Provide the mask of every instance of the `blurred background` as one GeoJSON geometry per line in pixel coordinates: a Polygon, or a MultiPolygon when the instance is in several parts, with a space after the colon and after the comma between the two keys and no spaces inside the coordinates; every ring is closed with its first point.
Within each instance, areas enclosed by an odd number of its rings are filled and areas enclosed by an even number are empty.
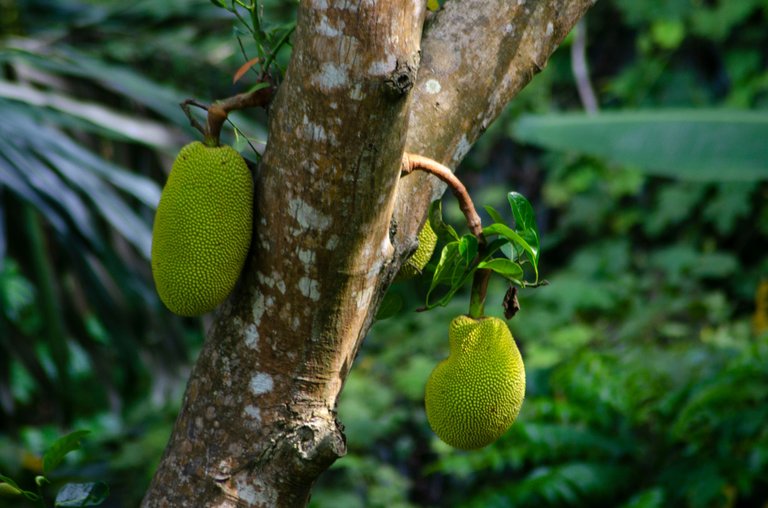
{"type": "MultiPolygon", "coordinates": [[[[551,285],[520,291],[521,312],[509,322],[527,367],[527,398],[517,424],[496,444],[472,453],[449,449],[430,432],[423,411],[423,388],[432,367],[447,354],[447,323],[467,309],[467,298],[459,296],[447,307],[417,314],[430,283],[426,279],[397,284],[389,291],[404,303],[401,312],[375,323],[342,393],[338,414],[346,429],[349,453],[321,477],[312,497],[313,507],[768,507],[768,73],[768,0],[600,0],[545,67],[480,139],[459,170],[477,205],[505,209],[507,191],[520,191],[534,204],[542,242],[540,273],[551,285]]],[[[209,0],[0,0],[0,472],[30,489],[42,468],[41,455],[58,437],[78,428],[92,431],[49,478],[46,494],[68,481],[104,481],[112,490],[103,507],[137,507],[159,459],[177,412],[190,367],[202,343],[206,320],[181,319],[164,310],[154,291],[148,262],[154,207],[177,149],[197,136],[177,104],[188,97],[207,102],[248,89],[257,80],[254,72],[232,85],[232,75],[259,50],[233,13],[209,0]]],[[[256,111],[234,116],[227,138],[253,160],[251,145],[266,141],[265,116],[256,111]]],[[[295,3],[265,0],[266,32],[284,34],[295,13],[295,3]]],[[[497,281],[489,293],[488,313],[500,316],[505,286],[497,281]]],[[[444,201],[446,219],[464,233],[461,215],[450,194],[444,201]]],[[[286,45],[276,56],[283,69],[291,49],[286,45]]],[[[0,498],[0,506],[24,506],[22,501],[0,498]]]]}

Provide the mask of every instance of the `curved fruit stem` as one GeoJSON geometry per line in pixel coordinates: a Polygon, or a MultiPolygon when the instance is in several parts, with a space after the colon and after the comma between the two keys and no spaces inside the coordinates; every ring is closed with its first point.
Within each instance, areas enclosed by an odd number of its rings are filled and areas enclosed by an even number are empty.
{"type": "Polygon", "coordinates": [[[470,295],[470,301],[469,316],[475,319],[478,319],[484,317],[484,308],[488,285],[492,271],[488,269],[478,269],[474,272],[472,287],[470,295]]]}
{"type": "Polygon", "coordinates": [[[403,153],[401,170],[404,174],[408,174],[415,170],[421,170],[429,173],[435,176],[447,184],[458,200],[461,209],[464,214],[471,233],[477,238],[480,245],[486,244],[482,229],[481,220],[465,187],[459,179],[453,174],[449,168],[431,159],[420,155],[407,153],[403,153]]]}
{"type": "MultiPolygon", "coordinates": [[[[466,188],[450,169],[436,161],[423,156],[407,153],[403,153],[401,170],[404,174],[408,174],[415,170],[425,171],[435,176],[447,184],[458,200],[461,209],[465,216],[469,231],[478,239],[478,252],[476,261],[483,258],[486,253],[487,243],[482,230],[482,224],[473,202],[466,188]]],[[[484,317],[484,307],[491,270],[485,269],[477,269],[474,274],[470,298],[469,316],[476,319],[484,317]]]]}
{"type": "Polygon", "coordinates": [[[208,146],[215,147],[220,145],[220,137],[222,126],[226,121],[230,112],[253,107],[265,107],[271,102],[276,90],[270,82],[268,86],[219,100],[208,106],[191,99],[187,99],[180,104],[193,127],[202,133],[204,137],[204,143],[208,146]],[[191,115],[190,106],[195,106],[207,110],[207,120],[204,126],[191,115]]]}

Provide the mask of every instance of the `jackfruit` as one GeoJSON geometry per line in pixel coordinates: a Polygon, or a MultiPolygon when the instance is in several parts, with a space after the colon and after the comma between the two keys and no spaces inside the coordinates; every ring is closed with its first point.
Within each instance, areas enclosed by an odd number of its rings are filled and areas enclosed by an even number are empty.
{"type": "Polygon", "coordinates": [[[422,271],[432,257],[437,241],[437,237],[428,220],[420,231],[417,238],[419,243],[417,249],[414,253],[401,267],[396,277],[397,281],[406,280],[420,275],[422,271]]]}
{"type": "Polygon", "coordinates": [[[495,441],[507,431],[519,414],[525,394],[525,372],[522,358],[509,329],[503,320],[493,317],[475,319],[465,316],[458,316],[451,323],[449,328],[450,356],[438,364],[427,381],[425,393],[425,406],[428,422],[439,438],[453,447],[466,450],[481,448],[495,441]]]}
{"type": "Polygon", "coordinates": [[[200,142],[192,142],[181,149],[174,163],[157,208],[154,224],[151,257],[152,273],[160,299],[172,312],[184,316],[200,315],[216,308],[232,291],[243,267],[251,243],[253,212],[253,178],[244,160],[231,146],[209,147],[200,142]]]}

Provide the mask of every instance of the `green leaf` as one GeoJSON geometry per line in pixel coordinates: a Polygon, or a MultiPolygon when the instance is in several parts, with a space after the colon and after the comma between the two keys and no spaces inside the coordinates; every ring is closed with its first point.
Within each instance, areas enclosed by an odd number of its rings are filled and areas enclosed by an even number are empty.
{"type": "Polygon", "coordinates": [[[454,228],[448,224],[445,223],[442,218],[442,208],[441,201],[437,200],[432,202],[428,213],[428,219],[432,228],[435,232],[439,241],[446,244],[453,241],[458,241],[459,237],[454,228]]]}
{"type": "Polygon", "coordinates": [[[523,116],[513,129],[513,136],[519,140],[554,150],[575,152],[607,159],[619,164],[635,166],[647,174],[701,181],[724,181],[731,180],[752,181],[768,179],[768,115],[765,111],[704,110],[634,111],[618,111],[594,115],[570,114],[523,116]]]}
{"type": "Polygon", "coordinates": [[[72,451],[80,448],[80,439],[91,432],[87,430],[80,430],[71,433],[58,439],[46,452],[43,457],[43,471],[47,473],[56,468],[67,454],[72,451]]]}
{"type": "Polygon", "coordinates": [[[446,244],[441,253],[441,257],[433,275],[432,283],[427,293],[426,300],[426,304],[427,308],[432,308],[439,305],[441,306],[447,304],[456,292],[462,287],[474,270],[467,270],[471,261],[467,262],[465,255],[460,250],[460,241],[454,241],[446,244]],[[449,287],[448,291],[435,302],[430,301],[434,290],[441,285],[445,285],[449,287]]]}
{"type": "Polygon", "coordinates": [[[505,221],[499,212],[489,205],[485,205],[484,208],[494,222],[499,223],[505,223],[505,221]]]}
{"type": "Polygon", "coordinates": [[[659,487],[654,488],[642,491],[635,495],[626,503],[619,508],[660,508],[664,506],[665,498],[664,490],[659,487]]]}
{"type": "Polygon", "coordinates": [[[4,482],[20,490],[21,490],[17,483],[11,478],[7,476],[0,474],[0,482],[4,482]]]}
{"type": "Polygon", "coordinates": [[[515,226],[517,230],[536,230],[536,224],[533,209],[529,201],[521,194],[513,191],[508,193],[507,197],[516,222],[515,226]]]}
{"type": "Polygon", "coordinates": [[[40,496],[33,492],[22,489],[13,479],[4,475],[0,474],[0,496],[9,496],[22,495],[29,500],[34,502],[39,500],[40,496]]]}
{"type": "Polygon", "coordinates": [[[8,483],[0,482],[0,496],[5,497],[17,496],[22,495],[22,490],[8,483]]]}
{"type": "Polygon", "coordinates": [[[538,230],[533,209],[530,203],[522,194],[515,192],[510,192],[507,196],[515,221],[515,228],[536,252],[536,262],[538,259],[539,239],[538,230]]]}
{"type": "Polygon", "coordinates": [[[93,482],[89,483],[69,483],[64,485],[58,492],[55,502],[55,507],[77,507],[96,506],[101,504],[109,495],[109,488],[104,482],[93,482]]]}
{"type": "Polygon", "coordinates": [[[462,237],[459,242],[459,246],[458,246],[460,255],[463,257],[464,261],[467,266],[474,260],[478,252],[478,240],[474,235],[468,234],[462,237]]]}
{"type": "MultiPolygon", "coordinates": [[[[501,249],[502,253],[508,258],[513,258],[505,252],[504,246],[509,247],[510,245],[509,241],[505,238],[496,238],[487,245],[485,252],[485,254],[481,261],[486,261],[490,259],[495,253],[501,249]]],[[[512,252],[509,253],[512,254],[512,252]]]]}
{"type": "Polygon", "coordinates": [[[529,256],[532,262],[538,259],[538,249],[527,242],[520,234],[503,224],[495,223],[484,228],[483,227],[483,232],[486,236],[495,235],[500,235],[508,240],[512,243],[522,248],[529,256]]]}
{"type": "Polygon", "coordinates": [[[481,262],[478,267],[492,270],[509,280],[519,285],[522,285],[521,279],[522,280],[524,273],[522,268],[519,263],[505,258],[495,258],[488,261],[481,262]]]}
{"type": "Polygon", "coordinates": [[[253,86],[248,89],[247,93],[251,93],[267,88],[271,86],[271,84],[267,82],[260,82],[253,85],[253,86]]]}

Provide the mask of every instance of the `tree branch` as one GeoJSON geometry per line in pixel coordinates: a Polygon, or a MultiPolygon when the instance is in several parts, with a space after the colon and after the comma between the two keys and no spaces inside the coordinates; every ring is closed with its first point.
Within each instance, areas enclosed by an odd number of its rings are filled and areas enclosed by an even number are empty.
{"type": "Polygon", "coordinates": [[[448,185],[458,200],[460,208],[464,214],[466,219],[467,225],[471,232],[478,240],[480,244],[485,244],[485,238],[482,229],[481,219],[477,213],[473,202],[462,182],[445,166],[429,158],[414,154],[410,154],[406,152],[402,158],[402,172],[408,174],[415,170],[421,170],[426,172],[435,176],[448,185]]]}

